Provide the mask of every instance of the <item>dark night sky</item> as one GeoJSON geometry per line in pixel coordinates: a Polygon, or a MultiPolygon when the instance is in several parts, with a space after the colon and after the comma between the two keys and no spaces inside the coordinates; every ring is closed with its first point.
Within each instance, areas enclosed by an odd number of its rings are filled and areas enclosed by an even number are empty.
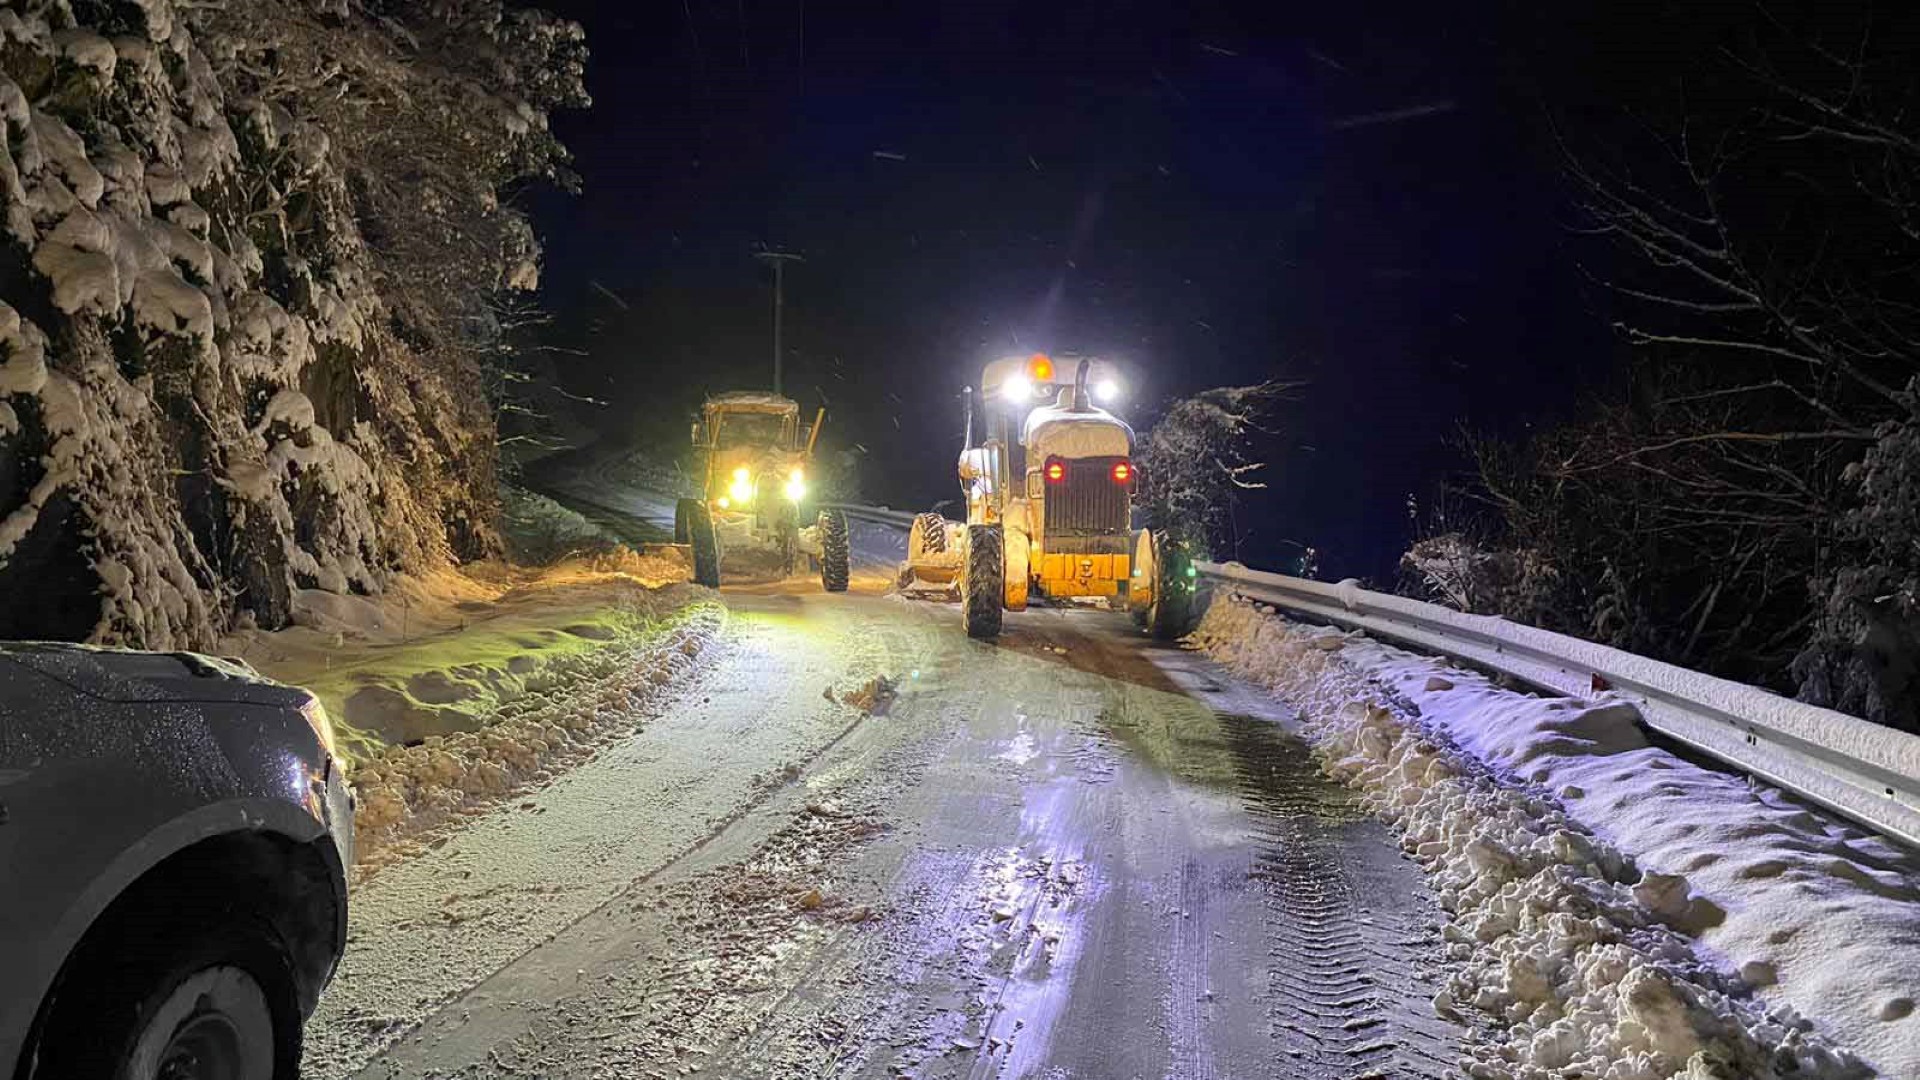
{"type": "Polygon", "coordinates": [[[1468,16],[1431,4],[942,3],[832,7],[789,0],[691,0],[662,4],[575,0],[547,5],[586,23],[595,108],[556,120],[585,184],[582,195],[532,198],[547,247],[546,301],[572,329],[594,328],[593,355],[562,373],[570,388],[610,399],[601,425],[618,436],[664,414],[675,432],[699,393],[767,377],[769,279],[749,257],[761,242],[805,252],[788,281],[789,389],[809,407],[824,394],[836,438],[868,448],[860,474],[869,497],[910,507],[953,496],[959,389],[995,354],[1037,348],[1109,354],[1138,373],[1137,419],[1170,395],[1275,376],[1307,383],[1279,417],[1267,492],[1253,497],[1243,558],[1280,566],[1289,539],[1319,546],[1324,573],[1386,575],[1407,537],[1403,502],[1461,467],[1449,443],[1462,424],[1510,434],[1569,413],[1578,396],[1613,377],[1616,347],[1579,276],[1544,116],[1561,91],[1589,100],[1637,62],[1635,34],[1610,15],[1488,7],[1468,16]],[[592,282],[624,298],[621,311],[592,282]]]}

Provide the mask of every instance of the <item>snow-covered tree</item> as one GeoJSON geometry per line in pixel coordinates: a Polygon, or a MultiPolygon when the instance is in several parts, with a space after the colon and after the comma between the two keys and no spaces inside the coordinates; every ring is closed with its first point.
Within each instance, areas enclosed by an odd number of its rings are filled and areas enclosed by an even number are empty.
{"type": "Polygon", "coordinates": [[[0,212],[0,615],[0,634],[60,635],[159,647],[206,644],[237,616],[276,626],[289,618],[291,590],[378,591],[391,573],[493,550],[495,436],[475,357],[499,331],[486,315],[490,296],[535,284],[538,251],[525,218],[500,198],[521,180],[564,179],[564,154],[545,126],[548,109],[585,103],[579,27],[491,0],[232,0],[212,5],[150,0],[22,0],[0,11],[0,212]]]}
{"type": "Polygon", "coordinates": [[[1149,527],[1189,543],[1198,552],[1231,552],[1236,540],[1232,526],[1235,505],[1246,493],[1265,487],[1259,475],[1264,464],[1252,458],[1252,443],[1273,405],[1292,388],[1290,384],[1272,381],[1251,385],[1213,388],[1173,403],[1145,436],[1137,452],[1142,478],[1141,499],[1149,527]]]}

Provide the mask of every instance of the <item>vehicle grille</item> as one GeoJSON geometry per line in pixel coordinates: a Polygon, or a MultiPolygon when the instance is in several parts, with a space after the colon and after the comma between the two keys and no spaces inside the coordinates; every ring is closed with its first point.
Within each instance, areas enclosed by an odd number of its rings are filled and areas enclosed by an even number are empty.
{"type": "Polygon", "coordinates": [[[1045,484],[1044,531],[1046,551],[1065,554],[1127,553],[1130,516],[1130,486],[1115,483],[1111,475],[1114,464],[1127,459],[1118,456],[1063,460],[1067,473],[1063,481],[1045,484]]]}

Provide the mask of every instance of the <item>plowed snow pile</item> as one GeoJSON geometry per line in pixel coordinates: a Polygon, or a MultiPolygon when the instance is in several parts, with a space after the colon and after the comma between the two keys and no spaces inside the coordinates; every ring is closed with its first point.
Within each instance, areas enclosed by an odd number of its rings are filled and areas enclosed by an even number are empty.
{"type": "Polygon", "coordinates": [[[249,631],[222,641],[223,652],[246,660],[266,675],[311,689],[328,708],[357,793],[357,853],[364,861],[404,840],[548,778],[628,729],[644,702],[689,671],[724,621],[724,609],[703,590],[673,582],[686,570],[674,561],[619,549],[592,559],[569,560],[540,571],[493,564],[402,580],[377,599],[303,590],[294,596],[295,628],[274,632],[249,631]]]}
{"type": "Polygon", "coordinates": [[[1503,1023],[1474,1053],[1473,1077],[1724,1078],[1920,1076],[1920,862],[1885,843],[1823,818],[1742,779],[1704,769],[1648,744],[1623,700],[1540,699],[1495,687],[1485,678],[1351,634],[1297,624],[1239,602],[1214,603],[1195,637],[1214,657],[1299,706],[1324,767],[1397,828],[1405,846],[1432,875],[1451,921],[1445,933],[1460,969],[1434,1003],[1441,1013],[1482,1013],[1503,1023]]]}

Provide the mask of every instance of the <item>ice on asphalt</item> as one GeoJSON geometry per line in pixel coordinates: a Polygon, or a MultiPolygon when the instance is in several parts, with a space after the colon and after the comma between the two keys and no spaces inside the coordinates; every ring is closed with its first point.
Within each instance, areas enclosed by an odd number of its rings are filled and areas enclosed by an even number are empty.
{"type": "Polygon", "coordinates": [[[1739,777],[1704,769],[1648,743],[1636,725],[1633,705],[1604,694],[1589,700],[1535,697],[1496,687],[1486,678],[1352,634],[1298,624],[1224,600],[1211,609],[1197,638],[1216,658],[1301,706],[1328,771],[1352,785],[1402,832],[1404,845],[1433,873],[1452,922],[1446,933],[1464,967],[1435,1003],[1442,1011],[1475,1010],[1508,1023],[1471,1075],[1518,1078],[1547,1070],[1619,1080],[1683,1077],[1920,1076],[1920,863],[1899,849],[1739,777]]]}

